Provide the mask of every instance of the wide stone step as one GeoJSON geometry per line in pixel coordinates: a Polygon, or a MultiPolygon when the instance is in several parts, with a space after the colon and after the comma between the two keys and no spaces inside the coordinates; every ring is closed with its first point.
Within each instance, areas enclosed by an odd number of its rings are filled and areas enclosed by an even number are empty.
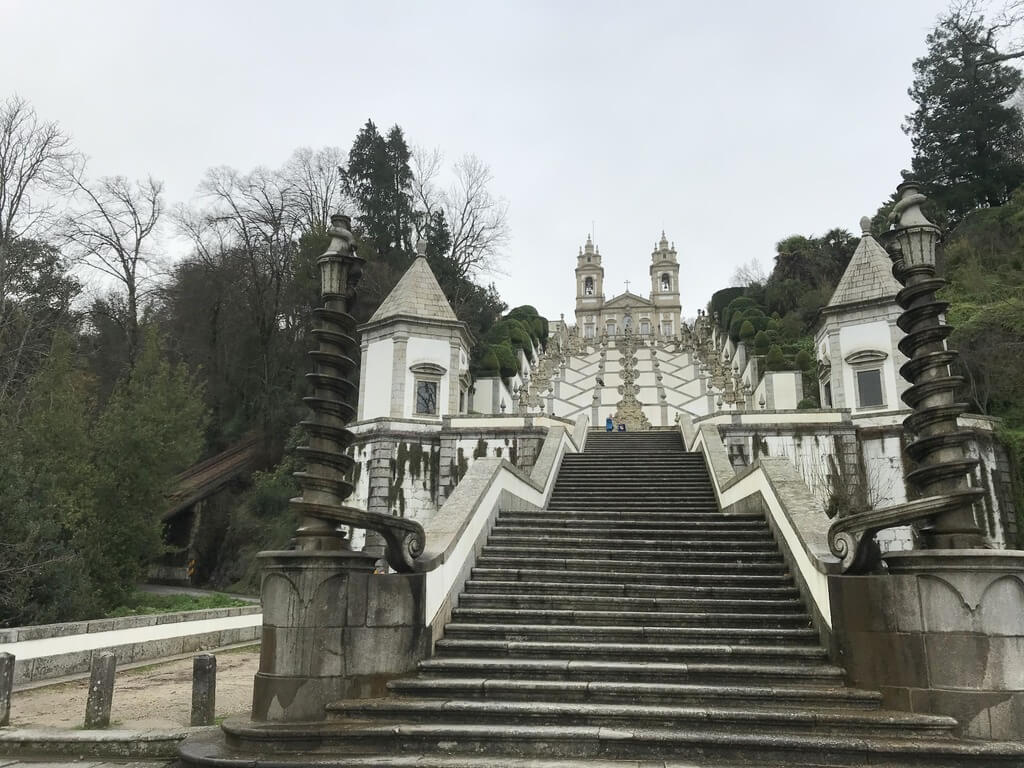
{"type": "Polygon", "coordinates": [[[499,513],[499,520],[515,518],[527,521],[547,519],[578,521],[582,525],[590,524],[591,521],[605,521],[619,525],[644,522],[669,525],[680,524],[736,525],[744,523],[755,525],[765,525],[765,519],[760,515],[724,515],[716,509],[706,512],[663,512],[653,511],[643,512],[612,510],[589,512],[556,512],[550,509],[520,510],[499,513]]]}
{"type": "Polygon", "coordinates": [[[530,557],[561,558],[584,552],[590,557],[605,560],[628,560],[667,564],[692,562],[696,560],[744,563],[756,562],[783,565],[784,561],[774,545],[757,547],[752,544],[748,546],[730,546],[725,542],[722,547],[713,549],[705,545],[689,546],[689,542],[681,541],[672,549],[647,547],[632,549],[583,545],[574,546],[561,546],[554,542],[547,546],[508,546],[500,545],[483,547],[482,555],[486,557],[530,557]]]}
{"type": "Polygon", "coordinates": [[[600,529],[584,534],[567,533],[561,531],[547,532],[526,532],[517,534],[509,531],[502,526],[496,526],[488,542],[495,544],[535,545],[546,542],[559,546],[565,545],[631,549],[635,548],[671,550],[680,546],[699,548],[739,548],[759,550],[776,545],[769,530],[689,532],[685,534],[675,533],[662,537],[654,536],[646,531],[636,531],[613,536],[600,529]]]}
{"type": "Polygon", "coordinates": [[[532,679],[621,682],[650,682],[680,684],[735,684],[768,686],[801,685],[836,687],[843,684],[843,669],[826,663],[810,661],[790,664],[755,662],[748,660],[703,659],[685,663],[620,659],[612,660],[535,658],[464,656],[447,656],[421,661],[417,667],[423,675],[448,677],[469,675],[503,679],[532,679]]]}
{"type": "Polygon", "coordinates": [[[752,626],[757,627],[807,627],[810,623],[809,616],[804,612],[783,613],[779,612],[760,613],[753,611],[721,611],[701,610],[688,612],[676,611],[610,611],[579,609],[512,608],[508,609],[461,606],[453,610],[454,620],[490,623],[514,622],[519,623],[633,626],[726,627],[752,626]]]}
{"type": "MultiPolygon", "coordinates": [[[[512,556],[501,556],[483,555],[476,560],[479,567],[484,568],[532,569],[578,571],[629,569],[635,574],[637,570],[650,570],[651,560],[644,558],[637,559],[604,557],[581,558],[557,557],[543,557],[538,555],[512,556]]],[[[789,574],[785,562],[767,563],[738,561],[729,557],[715,558],[704,553],[697,553],[692,559],[682,558],[672,561],[673,574],[707,574],[726,566],[738,574],[789,574]]],[[[661,574],[649,574],[655,577],[661,574]]]]}
{"type": "Polygon", "coordinates": [[[557,599],[600,599],[609,598],[638,599],[671,600],[749,599],[756,600],[799,600],[799,590],[791,584],[778,586],[701,584],[673,585],[626,582],[606,582],[535,580],[503,580],[499,573],[490,573],[488,578],[474,578],[466,581],[464,594],[511,595],[521,596],[528,600],[536,596],[557,599]]]}
{"type": "Polygon", "coordinates": [[[332,721],[325,723],[272,724],[233,720],[225,723],[226,745],[217,750],[215,736],[194,738],[182,751],[182,759],[191,765],[228,766],[264,766],[270,768],[316,764],[320,768],[347,768],[351,766],[469,768],[629,768],[722,768],[727,765],[766,768],[802,766],[870,766],[882,768],[1001,768],[1022,765],[1024,744],[881,736],[804,733],[775,729],[770,735],[755,727],[736,734],[702,726],[663,728],[475,723],[367,723],[332,721]],[[294,756],[296,744],[317,748],[314,762],[308,755],[294,756]],[[230,749],[240,750],[232,763],[230,749]]]}
{"type": "Polygon", "coordinates": [[[775,613],[783,614],[798,613],[806,616],[803,604],[799,599],[726,599],[707,597],[694,599],[659,597],[626,597],[567,595],[524,594],[517,590],[515,594],[508,594],[467,591],[459,597],[459,608],[480,608],[504,610],[576,610],[613,611],[617,613],[651,612],[686,613],[698,611],[723,613],[736,612],[775,613]]]}
{"type": "Polygon", "coordinates": [[[725,685],[715,686],[693,684],[559,680],[497,679],[478,677],[431,677],[417,676],[390,682],[388,687],[400,695],[430,697],[449,697],[527,701],[573,701],[640,704],[658,704],[736,706],[786,706],[812,708],[824,707],[866,710],[878,710],[882,697],[878,692],[842,687],[725,685]]]}
{"type": "Polygon", "coordinates": [[[654,504],[619,502],[612,503],[600,500],[591,501],[575,499],[568,499],[562,500],[552,499],[549,503],[547,509],[553,511],[561,511],[582,513],[605,512],[617,511],[627,516],[636,514],[659,513],[666,513],[679,515],[700,514],[717,515],[717,508],[711,504],[697,503],[688,503],[684,501],[672,502],[661,502],[654,504]]]}
{"type": "Polygon", "coordinates": [[[609,704],[605,703],[493,701],[474,699],[403,699],[393,698],[337,701],[327,706],[328,716],[337,719],[441,724],[490,723],[501,725],[520,725],[599,726],[643,728],[684,728],[697,726],[727,733],[784,728],[787,733],[860,734],[868,733],[875,737],[893,737],[931,739],[950,738],[956,721],[949,717],[888,711],[838,710],[827,708],[820,710],[734,707],[609,704]]]}
{"type": "MultiPolygon", "coordinates": [[[[471,575],[474,580],[525,581],[546,581],[608,583],[626,584],[637,580],[637,571],[593,570],[581,570],[528,567],[516,568],[478,565],[472,569],[471,575]]],[[[724,573],[720,570],[689,573],[644,573],[643,580],[646,584],[659,584],[675,586],[742,586],[748,589],[757,586],[774,587],[792,586],[792,577],[788,573],[776,574],[724,573]]]]}
{"type": "Polygon", "coordinates": [[[532,617],[500,616],[492,618],[461,612],[446,626],[444,637],[448,639],[486,639],[534,642],[567,642],[634,643],[647,642],[683,644],[692,643],[720,643],[762,645],[790,644],[795,645],[817,645],[819,639],[816,631],[794,622],[756,620],[720,619],[716,621],[686,619],[669,625],[667,621],[660,625],[655,621],[638,625],[612,621],[607,624],[599,623],[597,619],[562,617],[563,624],[544,616],[532,617]],[[486,623],[497,620],[504,623],[486,623]]]}
{"type": "Polygon", "coordinates": [[[632,520],[628,523],[600,518],[583,518],[552,513],[542,517],[529,517],[509,512],[499,513],[495,529],[502,533],[531,534],[591,535],[596,532],[606,536],[633,534],[658,537],[685,534],[702,534],[740,532],[768,532],[767,524],[762,521],[753,520],[735,521],[723,519],[665,521],[632,520]]]}
{"type": "Polygon", "coordinates": [[[454,657],[478,656],[490,658],[500,656],[540,659],[556,659],[693,663],[701,661],[723,661],[732,660],[749,663],[772,663],[781,666],[825,661],[825,650],[817,646],[806,647],[800,646],[721,643],[587,642],[528,641],[441,639],[436,644],[437,653],[454,657]]]}

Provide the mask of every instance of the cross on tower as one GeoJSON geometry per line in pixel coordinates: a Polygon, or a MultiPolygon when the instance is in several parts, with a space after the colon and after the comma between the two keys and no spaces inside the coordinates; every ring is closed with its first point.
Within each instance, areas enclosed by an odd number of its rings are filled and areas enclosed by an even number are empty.
{"type": "Polygon", "coordinates": [[[629,292],[629,288],[630,282],[629,280],[626,280],[625,283],[626,288],[626,292],[629,292]]]}

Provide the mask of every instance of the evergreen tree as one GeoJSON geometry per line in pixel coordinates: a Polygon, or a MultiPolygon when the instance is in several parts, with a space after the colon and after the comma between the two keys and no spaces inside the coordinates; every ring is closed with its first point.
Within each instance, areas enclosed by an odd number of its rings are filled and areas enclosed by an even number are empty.
{"type": "Polygon", "coordinates": [[[183,365],[173,366],[163,357],[156,333],[148,333],[131,378],[120,383],[97,421],[93,435],[94,465],[97,475],[94,506],[81,522],[77,544],[79,551],[88,552],[88,566],[101,603],[110,608],[124,600],[142,575],[145,564],[161,553],[161,514],[168,504],[164,495],[173,477],[200,457],[206,418],[201,388],[183,365]]]}
{"type": "Polygon", "coordinates": [[[948,215],[948,220],[938,222],[951,229],[973,208],[1001,205],[1024,179],[1024,135],[1020,110],[1008,103],[1021,86],[1021,72],[1004,62],[1013,56],[997,52],[995,28],[985,26],[983,18],[956,13],[943,18],[927,38],[928,53],[914,62],[914,82],[908,92],[918,108],[906,118],[904,130],[911,138],[914,153],[912,164],[914,178],[926,184],[933,202],[948,215]]]}
{"type": "Polygon", "coordinates": [[[369,119],[354,141],[349,154],[348,167],[342,171],[346,189],[358,204],[359,214],[356,218],[363,239],[368,240],[380,257],[387,259],[394,265],[405,266],[412,252],[411,238],[413,215],[412,186],[413,175],[409,165],[410,152],[401,129],[396,124],[384,138],[369,119]]]}
{"type": "Polygon", "coordinates": [[[4,525],[0,526],[0,625],[45,623],[95,617],[99,609],[86,568],[86,555],[73,548],[73,534],[93,510],[95,477],[91,462],[90,420],[93,412],[95,381],[78,365],[69,335],[57,333],[45,363],[29,380],[17,420],[12,412],[0,419],[0,508],[4,525]]]}

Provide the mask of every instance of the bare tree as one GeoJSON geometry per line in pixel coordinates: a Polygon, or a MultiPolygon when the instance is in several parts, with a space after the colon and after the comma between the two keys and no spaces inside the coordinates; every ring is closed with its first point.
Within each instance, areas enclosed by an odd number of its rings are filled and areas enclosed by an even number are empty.
{"type": "Polygon", "coordinates": [[[494,197],[488,189],[493,177],[488,166],[472,154],[463,157],[456,165],[454,170],[456,179],[444,200],[446,217],[451,235],[450,258],[464,277],[474,277],[480,273],[497,271],[501,250],[509,241],[508,206],[506,201],[494,197]]]}
{"type": "Polygon", "coordinates": [[[102,178],[92,183],[79,179],[76,184],[82,204],[80,210],[66,219],[66,236],[76,249],[82,263],[124,287],[124,302],[111,302],[120,309],[115,319],[125,332],[129,368],[134,366],[140,342],[139,327],[139,307],[153,270],[156,256],[153,247],[163,210],[163,183],[152,178],[133,183],[123,176],[102,178]]]}
{"type": "Polygon", "coordinates": [[[953,0],[945,17],[952,29],[957,31],[968,46],[964,50],[975,70],[1024,57],[1024,40],[1021,35],[1021,29],[1024,24],[1024,0],[1007,0],[1001,3],[995,3],[988,0],[953,0]],[[970,33],[972,25],[981,24],[987,12],[990,16],[989,22],[982,27],[982,36],[975,41],[970,33]]]}
{"type": "Polygon", "coordinates": [[[199,190],[209,206],[199,214],[191,217],[191,238],[204,258],[215,259],[230,256],[244,271],[238,277],[256,331],[263,402],[260,409],[267,419],[271,418],[280,357],[274,353],[279,342],[283,303],[298,251],[298,238],[307,219],[302,211],[303,197],[285,174],[259,167],[246,175],[225,166],[208,170],[199,190]]]}
{"type": "Polygon", "coordinates": [[[767,280],[767,276],[762,265],[758,259],[752,258],[747,262],[737,266],[730,279],[730,285],[736,287],[747,287],[755,284],[759,284],[763,285],[767,280]]]}
{"type": "Polygon", "coordinates": [[[0,307],[6,296],[6,268],[5,253],[15,239],[41,233],[52,220],[53,194],[67,191],[70,180],[69,172],[78,158],[71,148],[70,139],[57,123],[40,121],[35,111],[25,100],[15,96],[0,103],[0,307]]]}
{"type": "Polygon", "coordinates": [[[451,237],[446,256],[460,277],[471,278],[498,271],[502,250],[509,241],[508,202],[494,196],[490,190],[493,176],[488,166],[474,155],[468,154],[456,163],[453,169],[454,181],[445,191],[437,182],[442,169],[442,156],[439,151],[416,148],[412,154],[413,196],[417,211],[416,223],[417,235],[421,237],[437,212],[442,212],[451,237]]]}
{"type": "Polygon", "coordinates": [[[330,215],[353,208],[353,203],[345,191],[341,169],[347,158],[347,154],[337,147],[325,147],[315,151],[305,146],[295,151],[282,170],[281,175],[293,198],[291,207],[298,218],[300,228],[310,231],[325,232],[330,223],[330,215]]]}
{"type": "Polygon", "coordinates": [[[434,213],[443,209],[444,195],[438,184],[438,177],[441,173],[443,157],[438,148],[429,149],[417,146],[413,150],[411,158],[413,202],[418,214],[413,218],[417,239],[423,239],[434,213]]]}
{"type": "Polygon", "coordinates": [[[31,371],[33,362],[45,355],[49,345],[49,327],[65,319],[70,307],[70,296],[66,295],[73,281],[57,281],[55,275],[66,272],[66,265],[56,252],[31,239],[45,236],[54,218],[53,206],[67,191],[77,159],[67,135],[56,123],[41,121],[32,107],[24,99],[14,96],[0,102],[0,405],[6,406],[11,394],[31,371]],[[50,296],[37,294],[39,290],[50,290],[50,296]]]}

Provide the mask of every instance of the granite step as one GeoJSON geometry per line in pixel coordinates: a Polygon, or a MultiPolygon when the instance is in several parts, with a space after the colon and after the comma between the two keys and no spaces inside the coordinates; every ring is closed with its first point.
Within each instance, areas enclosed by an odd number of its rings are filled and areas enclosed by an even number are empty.
{"type": "Polygon", "coordinates": [[[481,677],[434,677],[416,676],[393,681],[387,687],[400,695],[409,696],[488,699],[515,701],[545,700],[640,704],[706,705],[710,702],[715,706],[790,706],[816,709],[824,706],[848,709],[877,710],[881,705],[881,693],[844,687],[724,685],[707,685],[653,682],[622,682],[567,680],[496,679],[481,677]]]}
{"type": "Polygon", "coordinates": [[[599,682],[650,682],[680,684],[750,685],[767,686],[796,685],[834,687],[843,685],[844,669],[827,663],[811,661],[788,664],[742,660],[703,659],[687,663],[627,660],[523,658],[512,656],[454,656],[446,655],[419,662],[418,667],[421,674],[433,677],[455,677],[468,675],[502,679],[533,679],[599,682]]]}
{"type": "MultiPolygon", "coordinates": [[[[592,570],[528,567],[512,568],[495,565],[487,566],[479,565],[471,569],[471,576],[474,580],[570,582],[610,583],[622,585],[639,580],[637,571],[592,570]]],[[[788,572],[776,574],[724,573],[720,569],[685,573],[642,572],[642,585],[664,585],[676,587],[691,586],[741,586],[747,589],[760,586],[771,587],[789,587],[793,585],[793,578],[788,572]]]]}
{"type": "Polygon", "coordinates": [[[488,658],[504,656],[539,660],[550,659],[614,661],[629,661],[690,663],[701,661],[730,660],[749,663],[771,663],[780,667],[818,662],[823,663],[827,658],[826,652],[820,646],[772,645],[721,643],[594,642],[518,641],[475,639],[469,640],[444,638],[436,642],[436,654],[457,657],[477,656],[488,658]]]}
{"type": "Polygon", "coordinates": [[[810,620],[806,612],[775,613],[698,611],[692,612],[664,611],[616,611],[528,608],[505,609],[466,607],[461,606],[453,610],[453,620],[462,623],[469,622],[491,624],[513,623],[528,624],[561,624],[626,627],[698,627],[713,628],[740,627],[752,625],[756,628],[798,628],[810,626],[810,620]]]}
{"type": "Polygon", "coordinates": [[[519,510],[499,513],[498,519],[520,519],[526,521],[554,519],[567,521],[585,525],[591,522],[606,522],[622,525],[649,523],[670,524],[706,524],[713,525],[726,524],[730,525],[744,523],[766,525],[764,517],[760,515],[733,515],[725,516],[715,508],[705,512],[693,513],[683,513],[652,510],[623,512],[619,510],[596,511],[576,514],[570,511],[538,510],[519,510]]]}
{"type": "MultiPolygon", "coordinates": [[[[653,570],[651,560],[644,557],[635,559],[606,557],[542,557],[538,555],[512,556],[485,555],[477,558],[478,568],[532,569],[578,571],[586,572],[619,569],[629,569],[636,576],[636,572],[653,570]]],[[[739,573],[735,575],[759,574],[770,575],[788,575],[788,569],[784,562],[768,563],[738,561],[725,557],[716,559],[699,553],[691,559],[681,558],[672,561],[672,576],[687,574],[705,574],[711,577],[718,576],[713,571],[727,565],[739,573]]],[[[667,575],[658,573],[653,575],[660,577],[667,575]]]]}
{"type": "Polygon", "coordinates": [[[458,620],[446,625],[444,637],[448,639],[486,639],[533,642],[569,642],[632,643],[649,642],[686,644],[693,643],[725,643],[745,645],[815,645],[820,641],[817,632],[804,626],[778,628],[773,622],[751,622],[752,626],[721,624],[692,626],[685,623],[671,626],[652,624],[635,625],[615,624],[557,624],[553,622],[525,623],[512,620],[504,623],[484,623],[485,619],[459,615],[458,620]]]}
{"type": "MultiPolygon", "coordinates": [[[[727,732],[699,726],[668,728],[506,724],[484,723],[313,723],[273,725],[231,721],[224,724],[228,746],[244,746],[255,758],[246,764],[272,768],[275,748],[287,753],[300,744],[320,747],[315,763],[320,768],[345,765],[341,760],[346,756],[374,759],[364,765],[385,765],[378,756],[443,755],[447,760],[459,755],[470,760],[462,765],[496,767],[491,757],[539,758],[544,762],[555,758],[586,759],[586,765],[596,766],[607,760],[625,760],[624,768],[648,768],[652,759],[654,767],[688,768],[720,765],[722,761],[740,761],[743,766],[871,766],[875,768],[997,768],[1022,766],[1024,744],[964,741],[888,736],[794,733],[777,729],[770,733],[753,726],[741,732],[727,732]],[[689,762],[693,758],[704,764],[689,762]]],[[[194,764],[201,764],[202,752],[184,752],[182,757],[194,764]]],[[[546,763],[533,761],[522,764],[536,768],[546,763]]],[[[293,764],[311,765],[308,754],[303,762],[293,764]]],[[[208,765],[222,765],[223,761],[211,760],[208,765]]]]}
{"type": "Polygon", "coordinates": [[[591,726],[659,728],[691,728],[697,726],[710,731],[729,732],[785,728],[788,733],[812,733],[838,735],[870,733],[874,737],[898,737],[916,739],[949,739],[957,723],[953,718],[882,710],[869,711],[832,708],[817,711],[802,709],[721,707],[590,703],[550,701],[527,702],[515,701],[391,698],[338,701],[327,706],[328,716],[337,719],[461,725],[467,723],[488,723],[498,725],[543,725],[555,722],[562,726],[591,726]]]}
{"type": "Polygon", "coordinates": [[[472,578],[465,583],[465,595],[484,593],[522,596],[527,600],[533,596],[572,599],[579,597],[587,599],[606,597],[632,599],[677,600],[749,599],[764,600],[799,600],[800,596],[797,588],[791,584],[780,586],[724,586],[715,584],[682,586],[641,583],[589,582],[585,581],[575,582],[544,580],[504,580],[498,574],[491,578],[472,578]]]}
{"type": "Polygon", "coordinates": [[[468,608],[509,610],[542,610],[549,609],[572,610],[611,611],[618,613],[647,612],[679,612],[684,613],[696,611],[776,613],[785,614],[796,613],[806,615],[802,601],[796,598],[784,599],[727,599],[707,597],[698,598],[640,597],[618,597],[598,595],[532,594],[517,590],[515,594],[469,591],[460,596],[458,604],[459,609],[468,608]]]}
{"type": "Polygon", "coordinates": [[[555,514],[531,517],[516,513],[500,513],[494,528],[504,534],[529,534],[592,535],[597,534],[616,537],[629,534],[660,537],[688,534],[702,534],[740,532],[765,532],[769,529],[764,521],[757,520],[731,521],[727,519],[711,520],[634,520],[627,523],[620,520],[561,515],[555,514]]]}
{"type": "Polygon", "coordinates": [[[730,548],[712,548],[707,545],[691,547],[688,542],[681,542],[672,548],[607,548],[582,544],[575,546],[563,546],[553,541],[550,545],[524,546],[486,545],[481,552],[482,557],[522,557],[541,556],[547,558],[561,558],[584,552],[591,557],[606,560],[633,560],[664,564],[697,560],[712,560],[730,562],[753,562],[783,564],[782,556],[774,545],[757,548],[755,543],[744,547],[737,546],[730,548]]]}
{"type": "Polygon", "coordinates": [[[775,542],[769,529],[738,531],[709,531],[678,533],[663,537],[654,536],[647,532],[639,531],[619,536],[613,536],[599,530],[586,534],[574,534],[557,531],[549,533],[517,533],[497,524],[487,542],[494,545],[503,544],[533,546],[540,543],[549,542],[557,545],[582,546],[593,546],[629,549],[635,548],[670,549],[682,545],[695,548],[701,547],[714,548],[753,548],[776,547],[775,542]]]}

